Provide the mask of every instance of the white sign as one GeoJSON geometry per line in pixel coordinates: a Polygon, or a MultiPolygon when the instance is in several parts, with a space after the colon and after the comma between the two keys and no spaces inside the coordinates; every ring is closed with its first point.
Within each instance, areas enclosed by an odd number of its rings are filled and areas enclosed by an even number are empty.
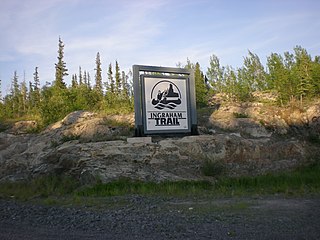
{"type": "Polygon", "coordinates": [[[189,129],[190,125],[189,121],[188,96],[188,89],[187,78],[161,77],[143,76],[144,93],[145,121],[147,131],[165,131],[180,130],[185,131],[189,129]]]}

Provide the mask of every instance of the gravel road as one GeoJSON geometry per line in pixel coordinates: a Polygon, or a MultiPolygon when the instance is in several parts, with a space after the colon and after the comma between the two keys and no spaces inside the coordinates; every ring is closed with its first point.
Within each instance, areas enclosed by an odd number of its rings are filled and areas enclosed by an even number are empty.
{"type": "Polygon", "coordinates": [[[66,206],[52,206],[30,203],[5,200],[0,200],[0,239],[4,240],[55,239],[133,239],[269,239],[291,240],[296,239],[320,239],[320,198],[291,198],[287,199],[282,197],[246,198],[229,198],[209,199],[153,197],[131,196],[101,198],[97,207],[93,207],[89,201],[86,207],[66,206]]]}

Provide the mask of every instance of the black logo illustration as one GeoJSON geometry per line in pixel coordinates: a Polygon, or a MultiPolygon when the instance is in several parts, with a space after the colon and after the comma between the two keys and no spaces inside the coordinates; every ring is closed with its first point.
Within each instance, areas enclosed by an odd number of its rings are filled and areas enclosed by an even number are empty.
{"type": "Polygon", "coordinates": [[[171,110],[176,108],[177,106],[181,104],[181,93],[177,86],[172,82],[167,80],[165,80],[158,82],[153,88],[151,94],[152,104],[155,105],[155,108],[161,110],[165,108],[171,109],[171,110]]]}

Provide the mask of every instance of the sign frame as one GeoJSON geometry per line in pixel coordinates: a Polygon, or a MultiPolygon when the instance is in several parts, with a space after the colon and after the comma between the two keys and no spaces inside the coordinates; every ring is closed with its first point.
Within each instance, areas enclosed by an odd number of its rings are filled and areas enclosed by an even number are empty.
{"type": "Polygon", "coordinates": [[[163,134],[185,134],[198,135],[197,124],[196,102],[195,91],[195,85],[194,74],[193,70],[181,68],[161,67],[153,66],[137,65],[133,65],[133,77],[134,99],[135,121],[135,137],[141,137],[146,135],[163,134]],[[188,120],[188,127],[184,129],[163,129],[159,130],[149,129],[146,128],[146,105],[145,101],[146,93],[144,93],[145,88],[144,80],[146,77],[152,78],[175,79],[185,79],[186,83],[186,89],[188,120]]]}

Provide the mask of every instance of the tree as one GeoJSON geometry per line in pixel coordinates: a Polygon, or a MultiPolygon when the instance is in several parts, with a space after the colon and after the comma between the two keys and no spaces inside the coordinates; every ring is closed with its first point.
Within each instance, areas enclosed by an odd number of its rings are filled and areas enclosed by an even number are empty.
{"type": "Polygon", "coordinates": [[[72,77],[71,87],[73,88],[77,88],[78,87],[77,76],[76,74],[73,74],[72,77]]]}
{"type": "Polygon", "coordinates": [[[35,67],[35,72],[33,74],[34,78],[33,85],[32,93],[33,92],[32,96],[34,103],[35,106],[38,106],[40,102],[40,96],[41,98],[40,91],[40,80],[38,71],[38,67],[35,67]]]}
{"type": "Polygon", "coordinates": [[[80,87],[83,83],[83,79],[81,66],[79,66],[79,85],[80,87]]]}
{"type": "Polygon", "coordinates": [[[315,93],[315,97],[316,96],[320,94],[320,56],[316,56],[312,64],[312,80],[315,90],[314,95],[315,93]]]}
{"type": "Polygon", "coordinates": [[[86,70],[84,70],[83,77],[83,84],[86,88],[88,83],[87,77],[87,73],[86,70]]]}
{"type": "Polygon", "coordinates": [[[220,92],[222,92],[225,86],[224,77],[224,67],[221,67],[220,64],[219,58],[215,55],[213,54],[210,58],[210,63],[209,61],[210,66],[207,71],[206,76],[207,76],[210,83],[213,87],[215,91],[220,92]]]}
{"type": "Polygon", "coordinates": [[[106,90],[109,92],[113,97],[115,93],[115,83],[113,77],[113,75],[112,66],[110,62],[108,69],[108,81],[109,89],[106,90]]]}
{"type": "Polygon", "coordinates": [[[9,99],[11,98],[12,100],[10,102],[12,112],[13,116],[18,116],[19,114],[19,109],[20,91],[18,79],[17,71],[14,71],[14,75],[12,81],[11,92],[11,96],[10,95],[9,99]]]}
{"type": "Polygon", "coordinates": [[[87,85],[86,83],[87,88],[91,90],[91,78],[89,72],[87,72],[87,85]]]}
{"type": "Polygon", "coordinates": [[[66,64],[63,59],[64,57],[64,45],[60,37],[59,36],[59,41],[58,58],[57,56],[58,61],[55,65],[56,72],[55,75],[55,81],[54,86],[59,89],[65,89],[66,87],[66,85],[64,81],[64,76],[66,76],[69,74],[67,73],[68,69],[66,68],[66,64]]]}
{"type": "Polygon", "coordinates": [[[244,58],[244,65],[242,69],[242,74],[243,80],[247,82],[248,87],[249,87],[251,92],[256,91],[261,91],[266,90],[266,74],[263,65],[262,65],[258,56],[250,51],[248,56],[244,58]]]}
{"type": "Polygon", "coordinates": [[[130,96],[129,95],[128,77],[125,73],[126,72],[122,71],[121,76],[122,76],[121,79],[121,84],[123,88],[122,91],[122,98],[125,99],[129,99],[130,96]]]}
{"type": "Polygon", "coordinates": [[[207,105],[207,91],[204,79],[204,76],[201,70],[200,69],[200,65],[198,62],[195,64],[194,75],[195,79],[196,97],[196,101],[198,105],[199,106],[203,106],[207,105]]]}
{"type": "Polygon", "coordinates": [[[21,84],[20,86],[19,103],[19,115],[22,115],[26,113],[27,108],[27,104],[28,92],[25,79],[24,79],[21,84]]]}
{"type": "Polygon", "coordinates": [[[287,69],[285,64],[284,59],[281,55],[274,53],[272,53],[267,59],[267,65],[268,73],[267,77],[268,89],[271,90],[275,90],[278,94],[278,99],[281,104],[285,103],[285,102],[289,101],[290,97],[292,96],[293,92],[291,92],[292,88],[291,84],[289,80],[290,78],[290,74],[289,76],[290,71],[287,69]]]}
{"type": "Polygon", "coordinates": [[[120,68],[118,63],[116,60],[115,71],[115,91],[117,96],[120,96],[121,88],[121,83],[120,72],[120,68]]]}
{"type": "Polygon", "coordinates": [[[223,74],[223,78],[225,83],[224,92],[227,93],[228,97],[233,98],[238,98],[237,80],[237,76],[235,70],[230,66],[226,66],[224,69],[223,74]]]}
{"type": "Polygon", "coordinates": [[[96,70],[95,77],[95,84],[94,89],[98,94],[98,95],[102,97],[103,96],[103,92],[102,77],[102,70],[101,66],[100,55],[98,51],[96,58],[96,65],[95,72],[96,70]]]}
{"type": "Polygon", "coordinates": [[[315,91],[315,87],[313,84],[311,70],[312,72],[312,61],[311,57],[307,52],[307,51],[300,46],[298,46],[294,48],[295,54],[295,61],[296,63],[293,69],[293,70],[298,78],[298,92],[301,102],[304,97],[310,96],[314,96],[315,91]]]}
{"type": "Polygon", "coordinates": [[[196,102],[198,106],[202,106],[207,105],[208,101],[207,100],[207,90],[206,85],[204,79],[204,75],[200,68],[200,64],[198,62],[195,64],[193,64],[187,57],[187,65],[184,67],[187,69],[193,70],[194,72],[195,83],[196,97],[196,102]]]}

